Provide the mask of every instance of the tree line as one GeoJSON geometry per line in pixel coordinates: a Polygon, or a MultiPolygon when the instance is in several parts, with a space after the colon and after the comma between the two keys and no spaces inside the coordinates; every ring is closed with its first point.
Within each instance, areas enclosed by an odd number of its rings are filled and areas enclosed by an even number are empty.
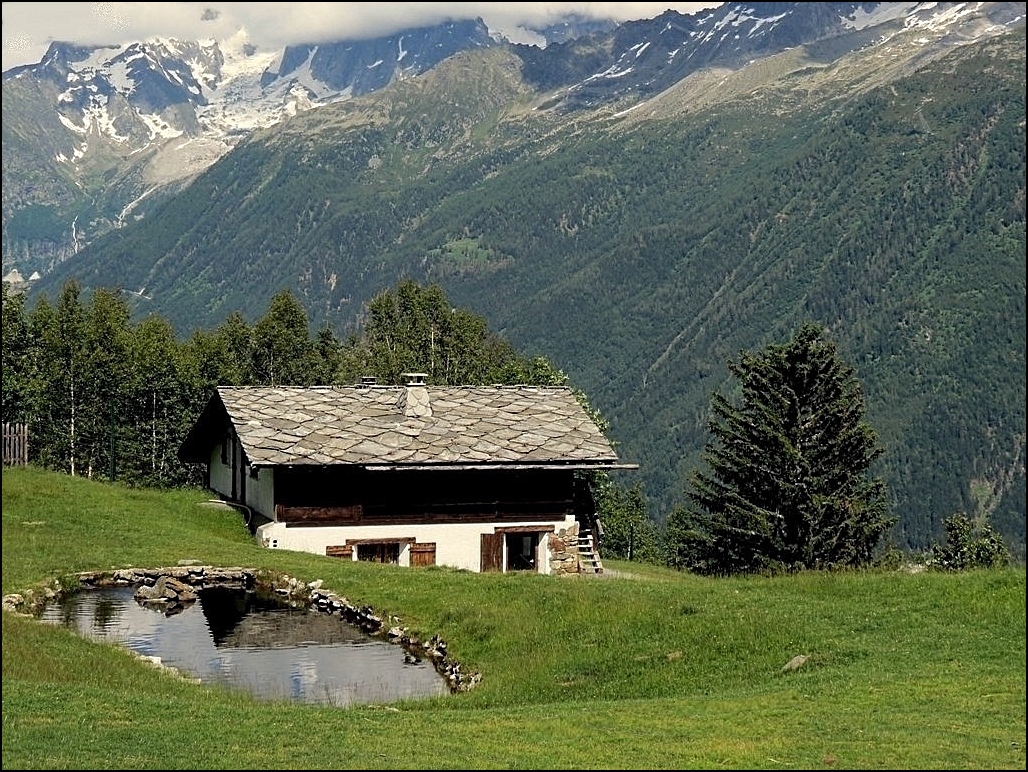
{"type": "Polygon", "coordinates": [[[86,296],[77,281],[68,281],[54,303],[44,296],[28,309],[23,295],[3,287],[3,421],[28,424],[31,438],[30,461],[54,470],[135,485],[162,487],[199,483],[199,471],[178,461],[175,454],[182,439],[217,386],[305,386],[356,383],[363,376],[374,376],[382,383],[400,383],[402,372],[424,371],[432,384],[565,383],[568,378],[544,359],[526,357],[489,330],[482,317],[452,306],[437,286],[424,288],[408,280],[374,298],[368,306],[361,331],[341,340],[328,325],[312,332],[305,308],[288,289],[275,294],[264,315],[251,324],[237,311],[212,331],[198,331],[179,341],[170,323],[155,314],[133,323],[130,305],[122,290],[100,289],[86,296]]]}
{"type": "MultiPolygon", "coordinates": [[[[542,356],[527,357],[489,329],[484,317],[451,305],[440,287],[405,280],[370,300],[357,331],[341,340],[327,324],[313,333],[305,308],[288,289],[274,295],[265,314],[252,324],[236,311],[213,331],[198,331],[179,341],[170,322],[152,314],[135,323],[122,290],[100,289],[86,297],[77,281],[68,281],[53,304],[44,295],[29,309],[23,295],[3,286],[3,422],[29,426],[29,462],[60,472],[145,487],[199,486],[203,481],[202,468],[179,461],[177,448],[217,386],[302,386],[352,384],[369,375],[384,383],[401,383],[403,372],[424,372],[434,385],[515,384],[569,386],[605,435],[610,425],[566,375],[542,356]]],[[[713,394],[704,469],[694,471],[687,482],[687,504],[675,507],[660,529],[650,515],[640,484],[627,485],[601,471],[588,476],[604,529],[601,548],[608,557],[658,563],[709,575],[867,566],[881,557],[883,540],[894,523],[884,482],[869,472],[883,451],[867,421],[861,385],[819,325],[806,323],[789,342],[742,354],[727,366],[740,385],[736,400],[713,394]]],[[[935,552],[938,564],[948,568],[1002,562],[1005,546],[987,526],[956,517],[946,526],[953,543],[935,552]]]]}

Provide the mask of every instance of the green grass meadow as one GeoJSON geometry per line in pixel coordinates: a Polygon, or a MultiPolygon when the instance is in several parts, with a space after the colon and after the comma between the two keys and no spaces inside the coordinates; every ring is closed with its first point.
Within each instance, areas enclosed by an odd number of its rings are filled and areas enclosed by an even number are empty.
{"type": "Polygon", "coordinates": [[[116,645],[98,643],[24,615],[3,611],[3,769],[1026,769],[1025,567],[958,573],[874,571],[712,579],[647,565],[608,560],[604,577],[551,577],[527,574],[479,574],[440,567],[414,569],[259,548],[236,512],[204,505],[208,492],[136,490],[31,468],[3,469],[3,595],[38,591],[79,571],[179,565],[182,561],[259,568],[314,582],[399,623],[421,638],[438,635],[446,641],[451,658],[482,675],[481,683],[466,693],[373,706],[332,707],[258,701],[246,694],[200,685],[153,667],[116,645]],[[809,657],[804,667],[783,673],[782,666],[798,653],[809,657]]]}

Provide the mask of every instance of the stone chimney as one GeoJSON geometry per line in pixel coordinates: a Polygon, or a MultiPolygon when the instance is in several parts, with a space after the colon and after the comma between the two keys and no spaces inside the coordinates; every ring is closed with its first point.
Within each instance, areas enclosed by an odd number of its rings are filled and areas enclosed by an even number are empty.
{"type": "Polygon", "coordinates": [[[406,417],[426,418],[432,415],[428,390],[425,380],[428,374],[420,373],[404,373],[403,375],[406,380],[405,387],[397,402],[397,406],[402,409],[406,417]]]}

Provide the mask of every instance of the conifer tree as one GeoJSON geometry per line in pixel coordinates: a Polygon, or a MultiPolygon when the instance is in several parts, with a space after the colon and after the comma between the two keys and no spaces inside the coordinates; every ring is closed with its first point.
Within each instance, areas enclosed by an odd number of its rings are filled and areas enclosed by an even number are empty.
{"type": "Polygon", "coordinates": [[[711,438],[703,454],[710,471],[694,471],[688,495],[692,506],[677,509],[668,520],[669,555],[673,564],[702,574],[723,574],[859,566],[871,562],[876,545],[895,521],[888,511],[885,482],[870,476],[870,466],[883,453],[873,429],[865,421],[865,401],[854,370],[842,362],[834,344],[826,340],[822,326],[806,322],[786,345],[771,345],[759,353],[741,352],[739,360],[728,365],[742,392],[738,407],[721,394],[712,396],[711,438]]]}

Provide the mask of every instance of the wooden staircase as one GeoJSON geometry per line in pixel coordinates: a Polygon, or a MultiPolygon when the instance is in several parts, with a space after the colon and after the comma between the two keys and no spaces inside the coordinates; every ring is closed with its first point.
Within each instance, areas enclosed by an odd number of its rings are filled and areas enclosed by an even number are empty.
{"type": "Polygon", "coordinates": [[[599,574],[603,573],[603,569],[598,550],[594,542],[592,533],[587,530],[579,531],[578,543],[579,569],[580,573],[593,574],[599,574]]]}

